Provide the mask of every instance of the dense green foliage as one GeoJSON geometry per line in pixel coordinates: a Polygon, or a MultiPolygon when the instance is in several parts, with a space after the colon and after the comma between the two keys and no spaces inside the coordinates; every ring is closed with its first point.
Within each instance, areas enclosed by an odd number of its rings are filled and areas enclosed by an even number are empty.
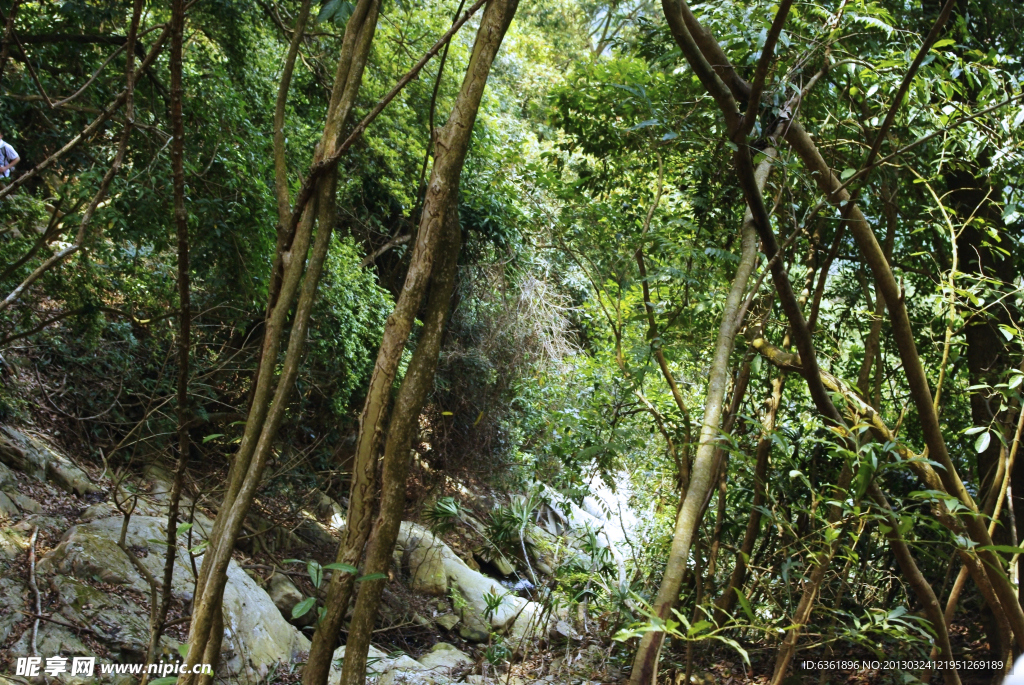
{"type": "MultiPolygon", "coordinates": [[[[765,195],[793,288],[817,318],[814,339],[822,368],[856,386],[899,440],[878,442],[857,415],[847,443],[820,418],[798,373],[789,373],[774,431],[762,436],[766,400],[780,371],[738,337],[730,377],[750,373],[731,434],[721,436],[727,467],[697,534],[678,618],[703,621],[728,583],[753,505],[758,440],[771,440],[771,460],[758,540],[733,627],[712,637],[768,647],[791,625],[803,580],[817,556],[837,545],[808,633],[817,652],[927,656],[933,636],[889,549],[887,521],[865,495],[871,481],[883,487],[922,572],[944,604],[959,566],[955,551],[971,544],[938,523],[935,504],[952,499],[921,484],[904,458],[928,459],[888,317],[882,314],[879,350],[862,371],[878,298],[873,276],[841,219],[792,149],[768,136],[797,116],[843,181],[858,172],[889,108],[900,106],[882,147],[885,164],[851,184],[903,287],[915,338],[933,392],[940,380],[942,430],[957,470],[978,503],[993,502],[1001,486],[994,469],[1013,452],[1021,394],[1024,197],[1021,8],[1012,0],[961,1],[899,104],[892,100],[940,7],[933,1],[846,0],[794,5],[780,40],[754,133],[756,150],[779,149],[765,195]],[[837,486],[845,466],[855,475],[849,489],[837,486]]],[[[602,480],[641,516],[624,574],[592,544],[591,565],[570,559],[559,575],[559,600],[603,616],[604,640],[640,621],[660,582],[680,499],[680,464],[696,449],[717,328],[736,267],[745,206],[719,110],[685,61],[656,4],[524,0],[488,84],[462,183],[459,214],[464,238],[456,296],[417,450],[435,473],[526,491],[538,480],[579,502],[602,480]],[[656,352],[666,358],[687,411],[676,404],[656,352]]],[[[176,288],[170,182],[167,57],[160,54],[135,88],[136,123],[124,165],[89,226],[83,249],[29,287],[0,316],[6,383],[0,390],[0,419],[54,424],[87,455],[117,467],[140,455],[172,454],[176,288]]],[[[298,3],[199,0],[189,11],[185,68],[185,168],[192,253],[194,332],[190,386],[195,455],[225,468],[245,413],[263,327],[276,227],[272,132],[278,77],[298,3]]],[[[313,316],[307,355],[280,439],[284,451],[307,455],[276,476],[343,494],[346,463],[382,332],[402,284],[423,197],[430,123],[443,124],[469,60],[471,34],[454,37],[440,78],[436,58],[373,123],[339,167],[339,219],[313,316]]],[[[123,88],[121,45],[131,7],[103,0],[17,3],[16,36],[0,84],[0,130],[21,155],[20,174],[41,163],[86,127],[123,88]]],[[[0,202],[0,286],[5,297],[51,253],[70,243],[116,149],[125,113],[119,110],[93,136],[0,202]]],[[[286,130],[291,192],[296,194],[322,130],[347,2],[314,7],[321,20],[307,30],[288,101],[286,130]]],[[[451,23],[456,2],[385,2],[355,116],[364,116],[451,23]]],[[[751,78],[777,4],[710,0],[693,8],[745,78],[751,78]]],[[[759,254],[746,325],[782,348],[789,326],[759,254]]],[[[995,640],[978,591],[969,586],[957,650],[995,640]]],[[[491,535],[513,555],[524,538],[514,508],[493,515],[491,535]]],[[[1024,535],[1024,511],[1006,509],[995,539],[1009,559],[1024,535]]],[[[710,622],[679,629],[663,660],[684,664],[686,639],[709,638],[710,622]]],[[[169,12],[158,3],[145,12],[138,59],[149,50],[169,12]]],[[[1010,480],[1011,507],[1020,508],[1024,466],[1020,458],[1010,480]]]]}

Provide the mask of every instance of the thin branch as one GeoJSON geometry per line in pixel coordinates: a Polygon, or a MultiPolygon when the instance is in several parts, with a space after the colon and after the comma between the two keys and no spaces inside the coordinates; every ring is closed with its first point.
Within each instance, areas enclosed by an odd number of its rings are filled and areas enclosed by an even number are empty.
{"type": "Polygon", "coordinates": [[[793,0],[782,0],[772,24],[768,32],[755,72],[744,118],[740,130],[743,136],[748,135],[754,126],[760,106],[760,102],[765,82],[778,38],[785,24],[793,0]]]}

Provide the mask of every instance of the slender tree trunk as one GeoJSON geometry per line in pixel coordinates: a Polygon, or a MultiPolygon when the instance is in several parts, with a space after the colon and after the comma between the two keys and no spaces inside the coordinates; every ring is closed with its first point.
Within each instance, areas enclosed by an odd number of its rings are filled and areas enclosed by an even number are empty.
{"type": "MultiPolygon", "coordinates": [[[[264,321],[268,321],[280,295],[285,269],[284,258],[290,252],[296,233],[292,228],[291,220],[292,212],[289,192],[285,127],[287,102],[296,59],[301,46],[312,0],[303,0],[297,17],[280,79],[275,107],[273,141],[275,176],[275,193],[278,210],[278,222],[276,230],[276,243],[270,277],[268,283],[268,295],[264,321]]],[[[248,401],[250,408],[255,396],[258,378],[265,358],[260,354],[257,359],[248,401]]]]}
{"type": "MultiPolygon", "coordinates": [[[[446,226],[450,204],[457,202],[461,172],[468,150],[472,131],[492,63],[517,6],[517,0],[492,0],[485,10],[464,81],[448,121],[436,135],[435,158],[420,220],[420,224],[405,281],[394,310],[387,321],[360,420],[360,429],[355,452],[349,511],[345,536],[337,552],[336,561],[358,568],[366,542],[370,535],[377,496],[375,475],[391,388],[415,317],[423,300],[446,226]]],[[[329,671],[329,664],[351,596],[355,579],[352,574],[339,571],[332,574],[325,602],[325,610],[314,637],[303,679],[304,685],[324,685],[329,671]]]]}
{"type": "MultiPolygon", "coordinates": [[[[172,168],[173,212],[177,246],[177,283],[179,296],[177,358],[178,365],[177,382],[178,457],[168,501],[167,530],[167,547],[164,568],[161,600],[147,655],[147,664],[154,661],[172,599],[172,580],[177,551],[177,531],[179,508],[185,471],[190,453],[188,391],[191,339],[190,279],[188,217],[185,200],[183,97],[183,78],[182,71],[185,0],[172,0],[170,67],[171,79],[170,102],[170,115],[172,135],[170,159],[172,168]]],[[[129,100],[125,109],[129,119],[134,116],[133,103],[129,100]]],[[[130,42],[127,47],[130,62],[134,46],[130,42]]],[[[136,0],[136,5],[141,11],[141,2],[136,0]]]]}
{"type": "Polygon", "coordinates": [[[918,412],[921,429],[931,458],[942,466],[938,473],[945,491],[959,499],[968,512],[961,516],[970,537],[979,547],[979,555],[1010,622],[1018,648],[1024,649],[1024,611],[1017,600],[1016,591],[1002,569],[1002,559],[988,548],[993,544],[983,520],[977,513],[977,506],[965,487],[950,457],[932,400],[932,394],[917,349],[902,291],[895,278],[882,249],[861,210],[845,190],[838,190],[841,184],[821,155],[813,141],[799,123],[793,120],[786,129],[786,139],[803,162],[831,202],[842,210],[852,233],[874,276],[877,290],[885,300],[894,337],[907,380],[912,400],[918,412]]]}
{"type": "MultiPolygon", "coordinates": [[[[728,294],[714,350],[714,357],[710,368],[706,403],[699,444],[695,455],[690,483],[678,514],[666,569],[653,608],[656,615],[663,619],[668,617],[678,597],[693,538],[705,500],[713,481],[716,444],[722,417],[723,403],[729,375],[729,361],[739,324],[737,320],[744,294],[757,254],[757,238],[751,213],[748,209],[743,222],[739,265],[728,294]]],[[[656,630],[644,634],[634,660],[629,685],[647,685],[656,681],[658,656],[665,634],[656,630]]],[[[757,178],[759,188],[763,188],[770,168],[770,160],[766,160],[759,166],[757,178]]]]}
{"type": "MultiPolygon", "coordinates": [[[[804,586],[802,595],[792,619],[792,624],[779,647],[776,657],[771,685],[780,685],[787,671],[792,658],[795,653],[801,630],[809,622],[820,587],[830,566],[838,547],[838,540],[827,547],[828,551],[823,558],[813,565],[810,575],[804,586]]],[[[849,483],[849,472],[847,467],[846,474],[847,486],[849,483]]]]}
{"type": "MultiPolygon", "coordinates": [[[[880,292],[875,291],[874,313],[865,345],[865,355],[858,375],[857,386],[864,398],[869,399],[871,395],[869,386],[872,368],[876,358],[880,353],[880,338],[883,319],[885,311],[885,298],[880,292]]],[[[883,245],[883,249],[887,260],[891,260],[896,227],[898,221],[895,192],[884,185],[882,193],[884,214],[886,219],[886,234],[883,245]]],[[[881,408],[876,404],[876,410],[881,408]]]]}
{"type": "Polygon", "coordinates": [[[360,585],[349,630],[341,681],[341,685],[360,685],[365,682],[367,655],[381,597],[404,510],[407,473],[410,461],[409,452],[417,432],[420,411],[432,386],[447,316],[454,288],[461,229],[458,220],[458,203],[453,201],[448,211],[449,223],[431,279],[430,291],[421,335],[396,399],[389,426],[383,459],[381,506],[368,541],[364,569],[365,574],[384,574],[384,578],[363,581],[360,585]]]}
{"type": "MultiPolygon", "coordinates": [[[[262,364],[241,444],[230,469],[228,487],[212,531],[198,582],[186,663],[192,667],[202,659],[206,663],[216,663],[222,634],[222,616],[220,609],[230,556],[258,486],[278,428],[283,418],[303,353],[311,313],[322,268],[329,246],[336,215],[334,202],[336,175],[333,169],[319,179],[315,201],[306,206],[290,249],[284,256],[285,269],[278,306],[273,308],[265,333],[262,355],[263,359],[276,359],[290,306],[284,306],[298,296],[286,353],[279,380],[274,379],[275,364],[262,364]],[[316,239],[307,267],[306,260],[313,228],[319,222],[316,239]]],[[[332,153],[337,145],[357,95],[375,31],[379,0],[360,0],[347,24],[325,129],[313,162],[332,153]]],[[[180,685],[187,685],[208,680],[187,674],[179,677],[180,685]]]]}
{"type": "MultiPolygon", "coordinates": [[[[917,566],[908,546],[899,533],[899,523],[896,519],[889,504],[877,483],[872,483],[869,488],[870,496],[887,517],[887,526],[890,530],[886,534],[901,570],[904,578],[913,589],[927,617],[936,633],[936,645],[940,651],[938,656],[939,660],[952,660],[953,656],[949,640],[947,625],[941,606],[932,588],[917,566]]],[[[956,668],[947,668],[942,671],[946,685],[959,685],[960,679],[956,668]]]]}

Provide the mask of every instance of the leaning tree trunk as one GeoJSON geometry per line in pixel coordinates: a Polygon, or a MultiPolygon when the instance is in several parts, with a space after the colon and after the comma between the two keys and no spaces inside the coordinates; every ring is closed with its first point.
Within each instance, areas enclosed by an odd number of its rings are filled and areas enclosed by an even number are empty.
{"type": "MultiPolygon", "coordinates": [[[[438,248],[445,232],[451,206],[457,204],[460,179],[478,109],[494,58],[517,7],[519,0],[492,0],[485,10],[464,81],[448,121],[435,137],[435,159],[421,217],[417,238],[404,284],[393,312],[388,318],[361,416],[353,472],[353,479],[345,537],[338,549],[335,561],[358,568],[372,525],[377,492],[374,480],[390,393],[413,322],[422,302],[438,256],[438,248]]],[[[303,678],[304,685],[321,685],[326,682],[330,661],[352,593],[355,575],[338,570],[333,573],[325,602],[325,611],[314,636],[303,678]]]]}
{"type": "Polygon", "coordinates": [[[1024,611],[1017,599],[1016,592],[1002,568],[1002,559],[991,550],[992,543],[983,518],[979,516],[977,506],[965,487],[950,457],[932,399],[932,393],[919,356],[902,291],[870,226],[860,209],[845,190],[840,190],[841,183],[821,155],[812,139],[797,121],[791,121],[786,130],[786,139],[808,169],[830,201],[842,210],[850,230],[873,274],[877,291],[884,298],[898,352],[903,365],[913,403],[919,414],[921,430],[931,458],[942,466],[937,472],[945,491],[959,500],[968,512],[961,517],[970,537],[978,546],[978,553],[1010,623],[1018,648],[1024,649],[1024,611]]]}
{"type": "MultiPolygon", "coordinates": [[[[757,254],[757,237],[752,216],[748,210],[742,223],[741,253],[737,270],[728,294],[718,333],[709,374],[707,396],[699,443],[694,459],[689,486],[678,514],[666,569],[653,606],[654,613],[661,619],[668,618],[679,594],[695,529],[714,476],[716,442],[722,417],[724,398],[729,377],[729,360],[740,323],[738,319],[744,294],[757,254]]],[[[651,630],[642,637],[633,665],[629,685],[648,685],[656,680],[658,658],[665,633],[651,630]]],[[[762,189],[770,168],[770,161],[766,160],[758,167],[757,182],[762,189]]]]}
{"type": "Polygon", "coordinates": [[[431,280],[427,309],[420,338],[396,399],[388,429],[388,436],[384,450],[380,509],[368,541],[364,565],[364,574],[383,576],[360,583],[353,616],[348,632],[344,664],[340,684],[345,685],[362,685],[365,681],[368,650],[376,617],[404,510],[407,473],[410,464],[409,451],[418,429],[419,413],[433,384],[446,318],[454,288],[461,229],[459,224],[457,202],[448,209],[449,224],[431,280]]]}
{"type": "MultiPolygon", "coordinates": [[[[281,373],[275,384],[275,364],[262,364],[239,450],[232,462],[227,490],[210,537],[197,586],[186,662],[190,667],[200,662],[215,664],[219,655],[222,630],[221,604],[231,553],[259,484],[274,437],[283,418],[303,353],[312,307],[336,217],[334,202],[336,175],[333,169],[319,179],[315,201],[306,206],[288,254],[278,301],[267,323],[262,352],[262,359],[276,359],[290,309],[285,303],[291,303],[298,296],[281,373]],[[308,266],[306,260],[315,223],[319,225],[308,266]]],[[[376,27],[379,0],[360,0],[347,24],[324,132],[313,163],[331,155],[337,146],[355,101],[376,27]]],[[[181,685],[206,682],[211,679],[184,674],[178,678],[181,685]]]]}

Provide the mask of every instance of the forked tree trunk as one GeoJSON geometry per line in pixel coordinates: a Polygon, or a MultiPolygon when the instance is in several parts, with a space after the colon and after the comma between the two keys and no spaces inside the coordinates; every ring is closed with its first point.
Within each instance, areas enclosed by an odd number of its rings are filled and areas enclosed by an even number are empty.
{"type": "Polygon", "coordinates": [[[454,288],[458,253],[461,240],[457,201],[449,207],[449,223],[431,279],[430,291],[421,335],[396,399],[389,426],[383,459],[381,505],[367,545],[364,574],[383,574],[383,578],[364,581],[359,586],[354,613],[348,633],[341,685],[362,685],[365,681],[367,655],[380,601],[404,511],[406,484],[412,442],[417,433],[420,412],[433,383],[447,316],[454,288]]]}
{"type": "MultiPolygon", "coordinates": [[[[653,606],[654,614],[663,619],[668,618],[678,598],[690,551],[693,536],[714,477],[716,443],[722,418],[724,398],[729,377],[729,360],[739,325],[738,316],[747,284],[757,256],[757,237],[751,214],[748,209],[743,221],[739,264],[728,294],[719,329],[709,374],[707,396],[699,443],[694,459],[690,482],[676,521],[671,548],[660,587],[653,606]]],[[[644,634],[635,657],[629,685],[647,685],[656,681],[658,657],[665,633],[658,631],[651,631],[644,634]]],[[[758,168],[757,179],[760,189],[764,186],[770,167],[770,160],[765,160],[758,168]]]]}
{"type": "MultiPolygon", "coordinates": [[[[280,378],[274,379],[275,364],[261,364],[255,392],[240,446],[230,468],[228,487],[210,536],[197,586],[186,662],[190,667],[200,662],[216,664],[223,635],[221,605],[231,553],[260,481],[275,435],[284,415],[304,350],[310,315],[336,217],[334,199],[337,173],[330,171],[318,182],[316,200],[306,207],[290,248],[283,257],[285,271],[278,300],[267,323],[262,353],[262,359],[277,359],[291,301],[298,295],[280,378]],[[320,223],[308,265],[306,259],[314,224],[320,223]]],[[[332,153],[338,144],[357,94],[375,31],[380,0],[360,0],[347,24],[325,129],[313,163],[332,153]]],[[[178,678],[181,685],[209,682],[212,678],[184,674],[178,678]]]]}
{"type": "MultiPolygon", "coordinates": [[[[1018,648],[1024,649],[1024,614],[1009,579],[1001,569],[1001,559],[988,548],[992,543],[976,505],[964,486],[949,456],[932,402],[931,393],[917,350],[902,294],[886,258],[862,212],[845,190],[839,190],[841,184],[821,155],[813,141],[797,120],[788,120],[783,128],[785,137],[831,203],[840,209],[873,273],[877,289],[885,299],[894,336],[914,403],[920,415],[920,423],[931,458],[943,466],[938,476],[945,491],[958,498],[969,513],[961,517],[969,537],[978,545],[980,558],[1000,602],[988,604],[994,612],[1003,605],[1018,648]]],[[[682,0],[663,0],[667,18],[678,43],[683,36],[690,44],[680,43],[684,53],[708,89],[722,108],[732,129],[736,118],[735,103],[721,88],[723,83],[735,98],[746,101],[751,93],[751,87],[738,75],[719,44],[699,23],[682,0]]],[[[806,366],[803,371],[817,404],[824,404],[817,376],[813,347],[803,348],[805,331],[794,325],[794,333],[806,366]]],[[[747,190],[750,175],[740,174],[748,202],[756,199],[747,190]]],[[[738,149],[737,159],[743,158],[746,148],[738,149]]],[[[762,239],[772,238],[762,232],[762,239]]]]}
{"type": "MultiPolygon", "coordinates": [[[[391,391],[405,345],[424,297],[449,217],[450,207],[458,201],[459,183],[479,106],[494,58],[517,7],[519,0],[492,0],[484,12],[464,81],[448,121],[435,135],[435,159],[406,278],[394,310],[387,321],[360,420],[360,429],[354,457],[353,477],[346,531],[335,561],[358,568],[371,530],[377,495],[375,476],[391,391]]],[[[303,678],[304,685],[324,685],[329,671],[329,664],[350,601],[355,579],[354,574],[334,571],[328,587],[324,613],[314,636],[303,678]]]]}

